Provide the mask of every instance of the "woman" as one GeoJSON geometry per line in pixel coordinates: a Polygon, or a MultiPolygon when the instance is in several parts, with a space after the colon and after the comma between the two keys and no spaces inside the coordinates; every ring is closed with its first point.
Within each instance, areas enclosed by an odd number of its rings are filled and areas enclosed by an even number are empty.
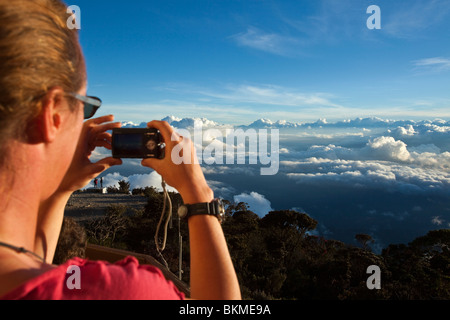
{"type": "MultiPolygon", "coordinates": [[[[112,166],[121,164],[121,159],[105,158],[93,164],[89,159],[91,152],[97,147],[110,148],[111,137],[108,131],[121,125],[113,121],[113,115],[88,120],[100,105],[98,99],[86,97],[87,80],[85,65],[76,30],[69,29],[66,24],[68,18],[66,6],[58,0],[0,0],[0,254],[0,298],[11,299],[179,299],[186,298],[172,284],[164,279],[160,271],[151,266],[140,266],[135,259],[129,258],[114,265],[77,259],[59,267],[51,265],[63,219],[65,205],[73,192],[85,186],[101,173],[112,166]],[[69,289],[67,267],[78,267],[82,287],[69,289]]],[[[195,299],[240,299],[239,286],[219,221],[215,216],[196,215],[189,218],[191,265],[191,297],[195,299]]],[[[186,204],[210,203],[213,199],[213,192],[208,186],[199,165],[176,165],[167,157],[162,160],[151,159],[143,160],[142,164],[157,171],[167,183],[178,190],[186,204]]],[[[149,126],[160,130],[166,145],[166,154],[170,155],[172,149],[180,143],[192,143],[175,134],[167,122],[152,121],[149,126]]]]}

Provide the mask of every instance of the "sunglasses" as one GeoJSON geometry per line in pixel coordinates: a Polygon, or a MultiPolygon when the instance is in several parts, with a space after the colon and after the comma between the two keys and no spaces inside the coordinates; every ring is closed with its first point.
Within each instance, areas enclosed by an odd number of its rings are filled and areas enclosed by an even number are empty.
{"type": "Polygon", "coordinates": [[[100,107],[101,107],[102,103],[101,99],[91,96],[83,96],[76,93],[71,93],[70,95],[74,97],[76,99],[84,103],[84,120],[92,118],[100,107]]]}

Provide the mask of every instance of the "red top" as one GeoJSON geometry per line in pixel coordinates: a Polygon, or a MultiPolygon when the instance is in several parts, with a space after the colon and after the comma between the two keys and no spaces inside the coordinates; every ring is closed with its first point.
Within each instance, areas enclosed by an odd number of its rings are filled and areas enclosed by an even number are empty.
{"type": "Polygon", "coordinates": [[[158,268],[148,265],[140,265],[135,257],[128,257],[114,264],[102,261],[91,261],[78,258],[73,259],[27,282],[1,298],[3,300],[130,300],[177,300],[184,299],[185,295],[177,289],[171,281],[166,280],[162,273],[158,268]]]}

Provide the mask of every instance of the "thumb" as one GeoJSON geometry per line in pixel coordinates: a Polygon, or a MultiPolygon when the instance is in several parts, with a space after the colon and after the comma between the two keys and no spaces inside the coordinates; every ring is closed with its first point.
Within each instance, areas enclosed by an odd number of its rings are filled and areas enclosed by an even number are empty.
{"type": "Polygon", "coordinates": [[[113,166],[120,165],[121,165],[123,160],[115,158],[109,157],[98,161],[99,162],[93,163],[90,167],[90,174],[95,175],[97,175],[108,169],[113,166]]]}
{"type": "Polygon", "coordinates": [[[121,165],[123,163],[121,159],[110,157],[109,157],[98,161],[96,164],[101,165],[107,166],[105,170],[113,166],[121,165]]]}
{"type": "Polygon", "coordinates": [[[148,159],[143,159],[141,163],[142,166],[148,167],[158,172],[161,167],[162,160],[158,159],[150,158],[146,158],[148,159]]]}

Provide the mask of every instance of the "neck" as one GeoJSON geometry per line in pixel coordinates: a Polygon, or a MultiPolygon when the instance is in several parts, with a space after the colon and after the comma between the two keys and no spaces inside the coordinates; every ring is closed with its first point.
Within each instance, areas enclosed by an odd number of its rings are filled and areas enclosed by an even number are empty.
{"type": "MultiPolygon", "coordinates": [[[[22,193],[20,194],[11,194],[0,218],[0,240],[14,245],[32,250],[34,246],[37,218],[38,206],[25,202],[26,201],[31,201],[27,193],[22,193]]],[[[0,196],[0,203],[3,199],[0,196]]]]}
{"type": "MultiPolygon", "coordinates": [[[[15,162],[9,161],[9,165],[0,168],[0,181],[3,185],[0,194],[1,213],[0,218],[0,241],[5,242],[18,247],[22,247],[29,250],[33,250],[35,241],[37,220],[40,200],[39,176],[40,174],[39,161],[29,161],[29,163],[24,163],[27,161],[19,161],[15,162]]],[[[34,159],[26,156],[22,159],[34,159]]]]}

